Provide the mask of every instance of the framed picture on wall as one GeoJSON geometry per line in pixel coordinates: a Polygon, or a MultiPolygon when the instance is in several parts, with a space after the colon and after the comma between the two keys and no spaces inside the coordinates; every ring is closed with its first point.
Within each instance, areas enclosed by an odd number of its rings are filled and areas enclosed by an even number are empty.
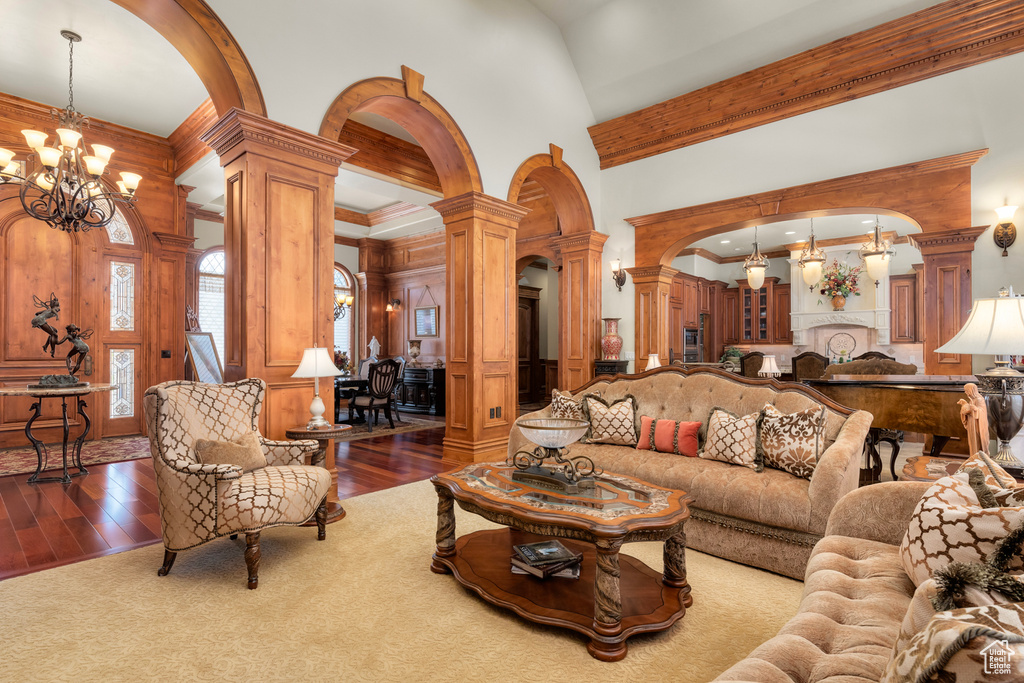
{"type": "Polygon", "coordinates": [[[414,309],[415,329],[415,337],[435,337],[439,336],[438,329],[438,305],[425,307],[417,307],[414,309]]]}
{"type": "Polygon", "coordinates": [[[186,332],[187,355],[196,381],[207,383],[224,383],[222,368],[214,342],[212,333],[194,332],[186,332]]]}

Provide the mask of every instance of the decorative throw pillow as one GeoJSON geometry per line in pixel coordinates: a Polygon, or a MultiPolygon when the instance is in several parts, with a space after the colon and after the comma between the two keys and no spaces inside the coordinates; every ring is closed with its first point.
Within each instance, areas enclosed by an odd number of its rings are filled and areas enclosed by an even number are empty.
{"type": "Polygon", "coordinates": [[[630,394],[609,404],[599,396],[587,393],[582,400],[584,418],[590,422],[590,428],[581,442],[588,443],[602,443],[633,446],[637,443],[636,410],[636,399],[630,394]]]}
{"type": "Polygon", "coordinates": [[[923,628],[912,635],[901,630],[893,654],[881,679],[882,683],[895,683],[933,681],[1019,681],[1024,675],[1024,605],[1017,603],[1004,603],[963,608],[935,613],[923,628]]]}
{"type": "Polygon", "coordinates": [[[984,476],[986,485],[994,489],[1012,489],[1018,486],[1014,478],[984,452],[979,451],[972,455],[958,468],[957,473],[966,472],[972,469],[978,469],[984,476]]]}
{"type": "Polygon", "coordinates": [[[637,450],[654,450],[660,452],[680,454],[690,457],[696,457],[698,452],[698,444],[697,435],[701,422],[677,422],[672,420],[656,419],[646,416],[642,416],[640,430],[637,445],[637,450]]]}
{"type": "Polygon", "coordinates": [[[759,472],[763,471],[763,462],[757,455],[757,431],[761,416],[760,412],[740,417],[724,408],[713,408],[708,419],[704,449],[699,453],[700,457],[748,467],[759,472]]]}
{"type": "MultiPolygon", "coordinates": [[[[1024,522],[1024,506],[1019,505],[984,508],[978,494],[970,484],[968,474],[960,473],[938,480],[928,489],[918,503],[899,548],[902,565],[915,585],[919,585],[932,576],[934,572],[953,562],[982,562],[1011,531],[1024,522]]],[[[1018,569],[1023,565],[1017,556],[1010,565],[1009,569],[1018,569]]],[[[1000,491],[994,493],[995,501],[1009,498],[1000,491]]]]}
{"type": "Polygon", "coordinates": [[[268,463],[262,449],[258,436],[255,432],[249,432],[234,442],[227,442],[199,439],[195,443],[195,450],[200,464],[216,464],[235,465],[241,467],[244,472],[266,467],[268,463]]]}
{"type": "Polygon", "coordinates": [[[585,419],[581,401],[574,400],[568,392],[563,393],[555,389],[552,390],[551,411],[551,418],[574,419],[585,419]]]}
{"type": "Polygon", "coordinates": [[[792,414],[784,414],[773,405],[765,404],[759,433],[758,448],[766,466],[786,471],[798,477],[810,479],[823,445],[822,435],[826,414],[824,406],[812,407],[792,414]]]}

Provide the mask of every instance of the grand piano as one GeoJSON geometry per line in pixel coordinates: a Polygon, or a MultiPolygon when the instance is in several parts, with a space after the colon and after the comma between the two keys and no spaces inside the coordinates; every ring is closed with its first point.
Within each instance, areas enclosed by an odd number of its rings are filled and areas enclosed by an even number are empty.
{"type": "Polygon", "coordinates": [[[890,432],[899,431],[920,433],[933,436],[930,456],[938,456],[952,439],[958,440],[957,449],[966,453],[967,434],[960,417],[959,399],[965,398],[964,386],[977,380],[971,375],[835,375],[830,378],[808,379],[803,381],[842,405],[871,412],[874,417],[867,444],[870,461],[868,471],[868,481],[879,481],[882,465],[876,444],[887,441],[893,448],[889,469],[896,480],[894,464],[899,451],[898,443],[890,432]]]}

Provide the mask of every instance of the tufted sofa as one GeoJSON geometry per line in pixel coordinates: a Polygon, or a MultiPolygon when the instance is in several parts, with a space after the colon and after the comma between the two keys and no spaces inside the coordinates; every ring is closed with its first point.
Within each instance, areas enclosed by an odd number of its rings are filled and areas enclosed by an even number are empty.
{"type": "MultiPolygon", "coordinates": [[[[585,455],[606,471],[624,474],[659,485],[687,491],[694,500],[687,528],[687,546],[704,552],[799,579],[803,577],[812,548],[823,536],[831,510],[841,497],[858,486],[863,444],[872,420],[870,413],[845,409],[804,385],[738,377],[724,370],[665,367],[635,375],[596,380],[575,392],[576,399],[587,393],[598,393],[608,401],[632,394],[638,402],[638,416],[706,422],[713,407],[722,407],[742,416],[762,409],[769,402],[786,414],[823,404],[827,410],[824,434],[824,450],[809,481],[780,470],[767,468],[762,472],[722,462],[613,445],[576,443],[569,447],[570,456],[585,455]]],[[[533,447],[515,426],[510,433],[508,454],[533,447]]],[[[522,417],[550,416],[549,407],[522,417]]]]}
{"type": "Polygon", "coordinates": [[[915,590],[899,559],[898,548],[918,501],[933,482],[886,482],[857,490],[845,496],[833,509],[826,530],[826,536],[815,546],[807,566],[802,600],[798,613],[773,637],[714,680],[718,681],[756,681],[762,683],[877,681],[881,680],[915,590]]]}

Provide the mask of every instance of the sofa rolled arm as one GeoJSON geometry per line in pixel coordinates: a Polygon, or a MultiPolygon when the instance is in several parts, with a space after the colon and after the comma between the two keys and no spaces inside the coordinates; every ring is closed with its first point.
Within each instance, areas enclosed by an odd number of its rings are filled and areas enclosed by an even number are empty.
{"type": "Polygon", "coordinates": [[[811,476],[808,492],[811,504],[812,527],[819,533],[823,533],[831,510],[844,495],[858,487],[865,440],[874,418],[869,412],[857,410],[847,418],[835,440],[820,457],[811,476]]]}
{"type": "MultiPolygon", "coordinates": [[[[535,445],[524,436],[518,426],[514,425],[509,432],[509,437],[507,454],[510,456],[520,450],[527,450],[532,451],[535,445]]],[[[526,419],[550,417],[550,404],[543,409],[522,415],[517,419],[526,419]]]]}
{"type": "Polygon", "coordinates": [[[835,506],[829,518],[826,530],[826,535],[839,535],[877,541],[897,545],[901,542],[920,497],[934,482],[901,481],[897,482],[884,482],[863,487],[846,494],[835,506]]]}
{"type": "Polygon", "coordinates": [[[261,436],[261,444],[269,465],[299,465],[304,464],[304,459],[308,454],[311,459],[319,451],[319,443],[314,440],[294,440],[278,441],[265,439],[261,436]]]}

